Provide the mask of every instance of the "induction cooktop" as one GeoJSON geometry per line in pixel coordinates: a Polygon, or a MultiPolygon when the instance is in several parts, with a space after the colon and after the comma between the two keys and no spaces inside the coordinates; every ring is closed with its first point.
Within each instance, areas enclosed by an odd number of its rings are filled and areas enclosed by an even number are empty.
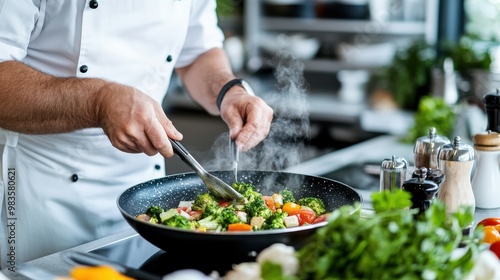
{"type": "MultiPolygon", "coordinates": [[[[157,275],[162,276],[181,269],[196,269],[208,275],[215,272],[221,275],[225,275],[227,271],[231,270],[233,264],[235,264],[231,255],[231,248],[223,248],[218,252],[201,252],[186,243],[186,251],[181,253],[172,254],[160,249],[149,242],[139,235],[135,235],[115,242],[91,251],[90,252],[127,266],[149,272],[157,275]]],[[[256,257],[249,255],[247,261],[254,261],[256,257]]]]}

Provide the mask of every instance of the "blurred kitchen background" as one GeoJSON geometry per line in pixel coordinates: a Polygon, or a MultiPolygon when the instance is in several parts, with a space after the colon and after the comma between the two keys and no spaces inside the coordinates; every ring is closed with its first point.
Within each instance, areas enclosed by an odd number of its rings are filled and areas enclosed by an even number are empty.
{"type": "MultiPolygon", "coordinates": [[[[494,92],[500,83],[500,64],[498,43],[500,39],[500,1],[496,0],[218,0],[219,23],[227,38],[225,46],[235,72],[250,83],[256,94],[272,104],[278,119],[287,121],[275,125],[291,128],[293,133],[278,132],[296,145],[277,141],[288,149],[279,153],[298,152],[298,157],[281,163],[277,168],[303,161],[385,134],[400,135],[402,141],[412,142],[418,137],[426,135],[430,126],[436,126],[438,134],[452,138],[458,135],[468,142],[475,133],[486,130],[486,120],[482,98],[485,94],[494,92]]],[[[220,149],[224,149],[227,127],[219,117],[210,116],[189,98],[174,75],[164,105],[167,115],[184,135],[183,143],[207,169],[220,169],[211,163],[220,149]]],[[[178,157],[167,160],[167,174],[191,171],[178,157]]]]}

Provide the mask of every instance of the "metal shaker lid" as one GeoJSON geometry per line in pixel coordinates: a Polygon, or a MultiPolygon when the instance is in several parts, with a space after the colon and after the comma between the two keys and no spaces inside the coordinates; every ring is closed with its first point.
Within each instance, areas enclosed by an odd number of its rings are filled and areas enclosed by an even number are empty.
{"type": "Polygon", "coordinates": [[[478,133],[473,136],[473,140],[475,149],[479,150],[490,151],[496,151],[500,150],[500,133],[489,130],[484,132],[478,133]]]}
{"type": "Polygon", "coordinates": [[[450,141],[447,137],[438,135],[437,136],[435,127],[431,127],[429,130],[429,134],[426,136],[419,137],[416,141],[413,149],[413,153],[416,154],[433,155],[437,155],[439,151],[439,148],[445,145],[450,143],[450,141]]]}
{"type": "Polygon", "coordinates": [[[472,161],[475,159],[475,155],[474,148],[467,144],[461,143],[461,137],[457,136],[454,138],[454,142],[443,146],[441,148],[438,155],[439,160],[454,161],[464,162],[465,161],[472,161]]]}
{"type": "Polygon", "coordinates": [[[486,108],[487,107],[500,107],[500,90],[498,89],[494,92],[483,95],[483,102],[486,108]]]}
{"type": "Polygon", "coordinates": [[[384,160],[381,165],[381,170],[390,170],[402,172],[400,171],[406,171],[407,165],[408,165],[406,160],[405,159],[401,157],[397,157],[393,155],[391,159],[384,159],[384,160]]]}

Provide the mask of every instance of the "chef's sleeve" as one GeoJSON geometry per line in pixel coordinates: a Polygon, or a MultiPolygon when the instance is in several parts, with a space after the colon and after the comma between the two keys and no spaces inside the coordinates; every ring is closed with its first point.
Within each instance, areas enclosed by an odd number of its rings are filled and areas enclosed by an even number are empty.
{"type": "Polygon", "coordinates": [[[213,48],[217,47],[222,48],[223,45],[224,35],[218,25],[218,21],[216,11],[216,0],[193,0],[193,3],[188,30],[184,45],[179,58],[176,64],[176,67],[182,67],[190,64],[201,54],[213,48]]]}
{"type": "Polygon", "coordinates": [[[37,25],[44,20],[40,18],[40,8],[45,8],[44,4],[46,0],[0,0],[0,62],[8,60],[21,60],[26,56],[29,43],[37,29],[37,25]]]}

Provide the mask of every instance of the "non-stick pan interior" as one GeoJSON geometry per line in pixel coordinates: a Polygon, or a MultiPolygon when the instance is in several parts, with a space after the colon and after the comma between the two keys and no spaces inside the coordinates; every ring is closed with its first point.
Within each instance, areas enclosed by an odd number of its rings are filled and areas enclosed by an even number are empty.
{"type": "MultiPolygon", "coordinates": [[[[343,205],[353,204],[356,202],[361,202],[361,196],[354,190],[343,183],[320,177],[291,173],[267,171],[240,171],[238,181],[253,184],[259,192],[265,195],[270,195],[275,192],[279,192],[285,188],[291,190],[297,198],[312,196],[322,198],[325,202],[327,209],[331,211],[343,205]]],[[[151,205],[159,205],[166,209],[177,207],[180,201],[193,200],[198,194],[208,191],[199,177],[194,173],[183,173],[149,181],[132,187],[123,193],[118,200],[118,205],[120,210],[132,216],[145,212],[151,205]]],[[[211,172],[223,180],[230,184],[234,181],[232,172],[226,171],[211,172]]]]}

